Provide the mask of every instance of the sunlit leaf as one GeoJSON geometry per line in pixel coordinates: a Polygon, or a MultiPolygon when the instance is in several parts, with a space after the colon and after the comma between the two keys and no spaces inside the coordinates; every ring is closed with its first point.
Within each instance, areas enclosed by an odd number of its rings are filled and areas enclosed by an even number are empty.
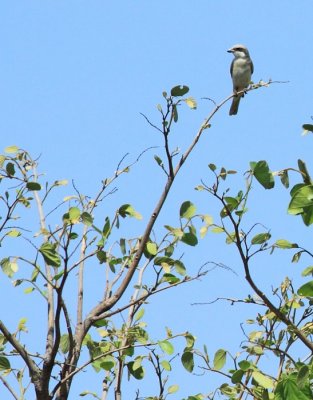
{"type": "Polygon", "coordinates": [[[46,242],[41,245],[39,251],[42,255],[46,263],[51,266],[55,267],[59,267],[61,264],[61,259],[59,255],[56,250],[56,245],[48,242],[46,242]]]}
{"type": "Polygon", "coordinates": [[[301,275],[303,276],[306,276],[313,275],[313,266],[310,266],[306,268],[302,271],[301,275]]]}
{"type": "Polygon", "coordinates": [[[160,347],[165,353],[169,355],[173,354],[174,350],[174,348],[171,342],[170,342],[166,340],[162,340],[164,341],[159,341],[158,343],[160,347]]]}
{"type": "Polygon", "coordinates": [[[145,312],[144,308],[140,308],[138,312],[135,314],[135,318],[134,319],[135,321],[139,321],[143,316],[145,312]]]}
{"type": "Polygon", "coordinates": [[[180,210],[180,217],[182,218],[189,219],[193,217],[195,215],[196,209],[195,205],[191,202],[190,201],[186,201],[181,205],[180,210]]]}
{"type": "Polygon", "coordinates": [[[299,214],[303,212],[305,208],[313,206],[313,186],[311,185],[302,185],[296,192],[292,192],[292,198],[289,204],[288,209],[288,213],[294,215],[295,215],[299,214]]]}
{"type": "Polygon", "coordinates": [[[213,365],[214,363],[214,369],[218,370],[222,369],[226,362],[226,356],[227,354],[225,350],[224,349],[220,349],[215,353],[214,358],[213,365]]]}
{"type": "Polygon", "coordinates": [[[4,151],[7,153],[12,154],[17,153],[19,149],[19,147],[15,145],[10,146],[6,147],[4,151]]]}
{"type": "Polygon", "coordinates": [[[9,277],[10,278],[12,278],[14,274],[18,271],[18,266],[16,262],[11,262],[9,258],[3,258],[0,263],[3,273],[9,277]]]}
{"type": "Polygon", "coordinates": [[[125,204],[119,208],[119,215],[120,215],[124,218],[128,216],[133,217],[140,220],[142,218],[141,214],[136,211],[135,210],[130,204],[125,204]]]}
{"type": "Polygon", "coordinates": [[[22,331],[27,332],[26,324],[27,320],[27,318],[21,318],[19,321],[17,329],[18,331],[22,331]]]}
{"type": "Polygon", "coordinates": [[[72,224],[76,224],[77,223],[80,221],[81,213],[79,208],[75,207],[71,207],[69,210],[69,219],[72,224]]]}
{"type": "Polygon", "coordinates": [[[259,371],[253,371],[252,374],[253,379],[261,386],[266,389],[271,389],[274,387],[274,383],[273,380],[259,371]]]}
{"type": "Polygon", "coordinates": [[[299,294],[297,295],[308,297],[313,297],[313,281],[309,281],[300,287],[297,292],[299,294]]]}
{"type": "Polygon", "coordinates": [[[166,360],[164,360],[160,362],[161,366],[165,369],[163,370],[170,371],[171,371],[171,367],[170,363],[166,360]]]}
{"type": "Polygon", "coordinates": [[[267,233],[261,233],[256,235],[252,238],[251,243],[254,245],[259,244],[263,244],[268,241],[271,237],[270,233],[266,232],[267,233]]]}
{"type": "Polygon", "coordinates": [[[168,387],[168,393],[171,394],[175,393],[179,390],[179,386],[177,385],[172,385],[168,387]]]}
{"type": "Polygon", "coordinates": [[[278,239],[274,244],[275,246],[279,248],[284,249],[298,248],[298,245],[296,243],[292,243],[284,239],[278,239]]]}
{"type": "Polygon", "coordinates": [[[114,368],[116,361],[114,357],[110,355],[108,355],[103,358],[101,358],[100,366],[103,370],[108,371],[112,370],[112,368],[114,368]]]}
{"type": "Polygon", "coordinates": [[[266,161],[260,161],[255,163],[253,162],[250,163],[251,169],[252,167],[253,174],[255,177],[259,182],[265,189],[269,189],[273,188],[275,184],[273,175],[269,168],[269,167],[266,161]]]}
{"type": "Polygon", "coordinates": [[[7,233],[7,236],[12,237],[16,237],[21,236],[21,232],[15,229],[12,230],[7,233]]]}
{"type": "Polygon", "coordinates": [[[196,100],[192,97],[189,97],[184,100],[188,106],[188,107],[192,109],[196,109],[197,108],[197,104],[196,100]]]}
{"type": "Polygon", "coordinates": [[[64,334],[61,336],[60,343],[60,349],[63,354],[69,353],[68,352],[70,347],[70,343],[69,336],[68,334],[64,334]]]}
{"type": "Polygon", "coordinates": [[[153,242],[147,242],[146,247],[146,249],[149,254],[149,255],[154,256],[158,253],[158,251],[157,244],[153,242]]]}

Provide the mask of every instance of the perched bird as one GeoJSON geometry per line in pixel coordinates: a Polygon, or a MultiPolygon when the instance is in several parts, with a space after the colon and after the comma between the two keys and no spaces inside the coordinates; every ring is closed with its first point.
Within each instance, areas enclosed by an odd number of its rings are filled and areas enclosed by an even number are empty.
{"type": "Polygon", "coordinates": [[[233,53],[234,58],[231,64],[230,71],[233,83],[233,88],[234,94],[237,94],[233,98],[229,113],[229,115],[235,115],[237,114],[240,101],[241,97],[244,97],[244,93],[238,94],[237,93],[245,89],[249,86],[251,80],[251,76],[254,70],[253,63],[250,57],[248,49],[242,44],[238,44],[227,50],[229,53],[233,53]]]}

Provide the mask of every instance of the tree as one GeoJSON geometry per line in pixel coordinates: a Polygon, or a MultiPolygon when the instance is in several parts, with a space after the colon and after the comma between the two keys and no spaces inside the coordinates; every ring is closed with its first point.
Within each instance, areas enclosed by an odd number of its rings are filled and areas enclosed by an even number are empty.
{"type": "MultiPolygon", "coordinates": [[[[299,343],[312,352],[310,316],[311,308],[312,286],[310,282],[296,291],[290,281],[285,280],[280,288],[273,290],[274,301],[260,289],[251,276],[250,261],[259,254],[280,249],[298,249],[293,260],[298,261],[301,254],[310,252],[293,243],[280,239],[269,245],[270,232],[260,232],[250,238],[256,227],[246,230],[242,228],[252,181],[255,177],[266,189],[274,186],[273,174],[265,161],[251,164],[246,189],[230,197],[227,190],[220,192],[221,184],[236,171],[221,168],[219,173],[213,163],[209,166],[215,177],[214,185],[201,184],[197,189],[210,194],[221,204],[221,224],[216,224],[208,214],[197,214],[194,204],[186,200],[180,207],[179,227],[166,226],[166,233],[159,240],[154,236],[153,229],[177,175],[197,144],[215,114],[232,96],[213,106],[213,110],[201,125],[190,145],[175,164],[176,150],[172,150],[169,143],[170,132],[178,121],[179,106],[185,103],[192,109],[196,109],[196,101],[191,97],[184,97],[190,90],[185,86],[175,86],[169,94],[163,92],[165,106],[157,106],[161,116],[161,127],[156,126],[145,116],[147,122],[163,136],[165,156],[154,155],[155,161],[165,174],[165,185],[141,236],[119,237],[119,230],[130,218],[141,219],[140,213],[130,204],[119,205],[113,215],[104,216],[103,200],[114,191],[112,184],[123,174],[128,172],[133,164],[123,166],[123,159],[111,178],[103,180],[97,194],[92,197],[84,195],[73,185],[75,193],[58,203],[53,196],[55,190],[67,184],[65,180],[46,183],[37,169],[39,164],[27,151],[14,146],[8,147],[0,159],[2,216],[0,242],[3,248],[10,236],[19,244],[18,250],[1,259],[2,270],[10,278],[14,278],[14,287],[29,285],[24,290],[42,299],[47,309],[44,351],[32,353],[22,341],[27,329],[26,319],[20,320],[15,330],[10,330],[4,321],[0,322],[2,353],[0,358],[1,380],[13,399],[24,399],[29,386],[33,387],[37,399],[68,399],[72,383],[82,370],[90,365],[104,377],[101,399],[106,399],[113,389],[115,400],[122,399],[122,384],[126,374],[138,380],[145,378],[145,363],[150,363],[160,386],[157,395],[148,399],[164,399],[178,389],[177,385],[167,386],[167,373],[170,373],[175,341],[182,337],[185,342],[180,360],[187,371],[194,372],[196,358],[201,360],[203,370],[221,373],[229,379],[218,390],[229,399],[242,398],[247,394],[257,399],[292,399],[291,394],[307,400],[311,391],[311,357],[300,362],[293,357],[290,348],[299,343]],[[254,293],[246,299],[230,301],[254,304],[264,310],[254,321],[261,329],[246,335],[247,341],[240,356],[232,356],[233,365],[228,372],[223,372],[228,352],[223,349],[217,351],[211,364],[206,346],[202,352],[196,348],[194,336],[190,332],[174,333],[168,328],[164,337],[153,339],[143,320],[145,301],[163,291],[187,283],[204,275],[204,270],[190,277],[182,260],[175,255],[180,245],[197,246],[199,234],[203,238],[208,231],[224,233],[228,244],[235,245],[240,256],[247,281],[254,293]],[[103,296],[98,304],[86,286],[91,265],[102,265],[103,296]],[[275,379],[258,365],[266,351],[279,359],[278,373],[275,379]],[[40,227],[39,233],[33,225],[34,215],[28,220],[24,215],[35,208],[38,212],[40,227]],[[116,315],[123,315],[123,324],[117,324],[116,315]],[[73,282],[76,282],[77,291],[73,300],[73,282]],[[28,250],[20,250],[26,242],[28,250]],[[27,272],[20,273],[22,264],[27,272]],[[197,231],[197,220],[202,225],[197,231]],[[31,378],[26,378],[25,369],[31,378]]],[[[304,182],[293,189],[289,209],[302,216],[306,224],[311,224],[311,181],[303,163],[299,163],[299,169],[304,182]]],[[[198,394],[189,396],[189,400],[215,397],[215,392],[211,395],[198,394]]],[[[287,187],[288,168],[278,173],[287,187]]],[[[271,83],[260,82],[247,90],[253,90],[271,83]]],[[[100,398],[96,393],[86,391],[81,394],[100,398]]]]}

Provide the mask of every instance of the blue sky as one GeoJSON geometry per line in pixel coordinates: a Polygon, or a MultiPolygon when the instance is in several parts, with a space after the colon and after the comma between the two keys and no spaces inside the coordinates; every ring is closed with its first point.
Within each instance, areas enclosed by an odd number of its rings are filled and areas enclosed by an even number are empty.
{"type": "MultiPolygon", "coordinates": [[[[301,137],[301,123],[310,122],[313,89],[312,22],[313,5],[311,1],[225,1],[123,1],[107,2],[98,0],[36,1],[3,1],[0,18],[0,125],[2,149],[13,144],[26,149],[35,157],[41,155],[41,169],[50,181],[66,178],[73,179],[82,192],[93,195],[102,179],[112,174],[121,158],[127,153],[129,162],[150,145],[160,147],[146,153],[130,174],[119,181],[119,191],[107,208],[111,210],[126,202],[131,202],[147,219],[160,192],[164,178],[153,159],[155,153],[162,155],[162,139],[146,122],[140,113],[144,113],[157,125],[159,116],[155,105],[162,102],[162,92],[178,84],[188,85],[192,96],[199,102],[196,112],[181,106],[179,122],[170,139],[173,148],[186,149],[204,118],[212,108],[211,103],[200,98],[207,97],[220,101],[231,94],[232,86],[229,71],[232,56],[225,51],[235,43],[243,43],[249,48],[254,64],[253,81],[272,79],[287,82],[249,93],[242,101],[237,117],[228,117],[228,104],[219,111],[178,178],[158,224],[159,229],[166,223],[177,223],[179,205],[186,199],[194,201],[201,212],[215,214],[217,210],[213,200],[192,190],[202,179],[209,180],[208,163],[240,171],[239,176],[234,178],[234,187],[244,186],[242,176],[252,160],[266,159],[274,170],[296,165],[298,157],[304,160],[313,172],[311,136],[301,137]]],[[[211,351],[229,344],[235,351],[240,341],[240,322],[253,315],[253,310],[224,306],[192,307],[191,302],[211,300],[219,296],[244,296],[248,290],[239,277],[222,270],[215,270],[200,282],[166,294],[152,301],[150,321],[156,332],[173,323],[173,329],[192,331],[202,343],[210,343],[211,351]],[[161,305],[171,312],[156,322],[153,316],[161,305]]],[[[298,218],[287,216],[288,192],[282,189],[267,192],[257,187],[252,197],[250,222],[263,222],[277,238],[284,237],[309,243],[310,229],[302,226],[298,218]]],[[[240,264],[233,249],[224,245],[223,239],[210,235],[195,249],[184,248],[186,262],[194,272],[206,261],[220,261],[240,271],[240,264]]],[[[271,266],[256,265],[256,275],[267,289],[289,273],[293,274],[295,268],[284,264],[289,258],[285,254],[281,257],[271,257],[271,266]]],[[[182,384],[181,398],[190,391],[208,391],[207,381],[203,380],[200,389],[198,379],[187,376],[181,372],[174,383],[182,384]]],[[[75,393],[88,388],[88,381],[82,385],[83,375],[79,385],[74,387],[75,393]]],[[[143,223],[131,227],[139,236],[143,223]]],[[[12,315],[4,315],[3,319],[12,320],[12,315]]],[[[70,186],[65,192],[72,192],[70,186]]]]}

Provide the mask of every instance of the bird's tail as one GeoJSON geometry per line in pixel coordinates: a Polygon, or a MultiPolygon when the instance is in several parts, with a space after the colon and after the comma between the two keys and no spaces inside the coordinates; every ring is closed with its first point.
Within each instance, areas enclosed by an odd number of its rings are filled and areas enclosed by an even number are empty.
{"type": "Polygon", "coordinates": [[[238,111],[240,101],[241,97],[242,96],[236,95],[238,96],[233,97],[232,103],[230,108],[229,115],[236,115],[238,111]]]}

